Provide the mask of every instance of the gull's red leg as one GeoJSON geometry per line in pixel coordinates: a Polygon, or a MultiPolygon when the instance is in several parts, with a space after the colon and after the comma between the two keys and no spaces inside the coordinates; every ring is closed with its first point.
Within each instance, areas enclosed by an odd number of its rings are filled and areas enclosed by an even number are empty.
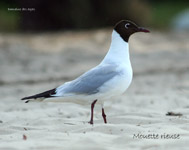
{"type": "Polygon", "coordinates": [[[98,101],[96,100],[95,99],[91,105],[91,118],[89,122],[91,124],[93,124],[93,115],[95,103],[98,101]]]}
{"type": "Polygon", "coordinates": [[[106,116],[104,109],[103,107],[102,109],[102,116],[104,120],[104,123],[107,123],[106,116]]]}

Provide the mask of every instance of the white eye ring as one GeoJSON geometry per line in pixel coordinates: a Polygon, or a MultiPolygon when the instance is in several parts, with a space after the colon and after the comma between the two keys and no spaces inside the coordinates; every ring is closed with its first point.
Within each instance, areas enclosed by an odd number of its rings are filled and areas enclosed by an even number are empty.
{"type": "Polygon", "coordinates": [[[128,29],[130,25],[130,23],[126,23],[125,25],[125,29],[126,27],[128,29]]]}

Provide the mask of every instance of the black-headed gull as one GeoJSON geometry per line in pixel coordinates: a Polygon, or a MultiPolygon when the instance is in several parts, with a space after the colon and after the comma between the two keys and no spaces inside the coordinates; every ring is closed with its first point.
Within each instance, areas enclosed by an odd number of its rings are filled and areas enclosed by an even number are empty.
{"type": "Polygon", "coordinates": [[[70,102],[74,102],[79,104],[84,103],[84,104],[89,103],[91,104],[91,118],[89,122],[91,124],[93,124],[93,110],[96,102],[100,103],[102,107],[102,116],[104,120],[104,123],[107,123],[106,117],[103,105],[105,101],[113,97],[119,96],[125,92],[131,83],[133,75],[132,67],[130,61],[128,40],[131,35],[137,32],[149,32],[149,30],[139,27],[134,23],[130,21],[126,20],[122,20],[116,24],[112,33],[112,39],[110,47],[108,52],[105,57],[100,64],[86,72],[74,80],[67,82],[60,86],[51,90],[46,91],[42,93],[22,98],[26,103],[32,100],[51,101],[70,102]]]}

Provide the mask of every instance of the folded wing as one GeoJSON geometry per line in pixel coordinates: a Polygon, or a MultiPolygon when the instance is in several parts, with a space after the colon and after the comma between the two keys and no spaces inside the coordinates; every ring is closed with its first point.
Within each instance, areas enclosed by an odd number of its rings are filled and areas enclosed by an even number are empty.
{"type": "Polygon", "coordinates": [[[105,83],[114,77],[119,74],[116,70],[116,66],[108,65],[102,65],[104,66],[99,66],[92,69],[82,75],[76,79],[70,82],[68,82],[64,84],[56,89],[56,94],[53,95],[56,96],[63,96],[66,94],[80,94],[89,95],[94,94],[99,92],[99,88],[105,83]]]}

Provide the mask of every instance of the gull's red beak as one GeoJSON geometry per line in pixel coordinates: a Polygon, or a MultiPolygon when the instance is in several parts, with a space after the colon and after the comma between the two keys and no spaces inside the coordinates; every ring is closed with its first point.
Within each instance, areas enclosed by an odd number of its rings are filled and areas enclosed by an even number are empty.
{"type": "Polygon", "coordinates": [[[150,31],[142,27],[138,27],[138,32],[142,32],[149,33],[150,31]]]}

